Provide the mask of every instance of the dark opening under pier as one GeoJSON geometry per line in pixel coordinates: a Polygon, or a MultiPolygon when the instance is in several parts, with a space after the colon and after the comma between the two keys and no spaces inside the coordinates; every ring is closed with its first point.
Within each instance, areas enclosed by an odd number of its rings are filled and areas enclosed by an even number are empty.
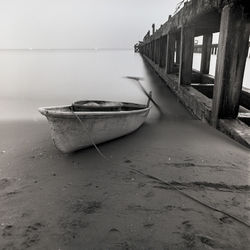
{"type": "Polygon", "coordinates": [[[229,1],[221,0],[193,0],[184,3],[183,8],[173,16],[169,16],[168,21],[163,24],[159,29],[155,29],[155,24],[152,25],[152,32],[148,31],[142,41],[135,45],[135,51],[140,52],[143,57],[153,68],[167,84],[170,88],[193,114],[198,118],[207,122],[230,136],[239,142],[250,148],[250,131],[249,127],[250,115],[250,90],[242,86],[246,61],[248,56],[250,27],[250,10],[248,1],[233,0],[229,1]],[[200,71],[192,69],[194,52],[202,53],[200,71]],[[209,71],[211,54],[217,54],[216,71],[215,76],[209,75],[209,71]],[[212,44],[213,33],[219,32],[219,39],[218,44],[212,44]],[[203,36],[203,41],[202,45],[195,45],[194,41],[197,36],[203,36]]]}

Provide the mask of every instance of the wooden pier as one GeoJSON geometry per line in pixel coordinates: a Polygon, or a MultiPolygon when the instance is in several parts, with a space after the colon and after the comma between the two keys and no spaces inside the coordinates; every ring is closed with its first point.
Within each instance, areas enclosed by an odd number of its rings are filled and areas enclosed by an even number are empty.
{"type": "Polygon", "coordinates": [[[155,25],[152,25],[152,32],[148,31],[142,42],[138,43],[135,47],[178,97],[194,115],[200,119],[208,122],[213,126],[219,129],[244,145],[250,148],[250,131],[249,127],[250,113],[250,90],[242,87],[245,67],[248,54],[250,27],[250,10],[248,0],[193,0],[185,3],[183,8],[176,14],[173,17],[169,16],[168,21],[162,25],[159,29],[155,29],[155,25]],[[202,53],[200,70],[196,71],[192,69],[194,51],[202,53]],[[216,72],[214,77],[209,74],[211,54],[217,54],[216,72]],[[220,32],[218,45],[213,45],[212,42],[213,33],[220,32]],[[194,44],[194,39],[199,36],[203,36],[203,44],[199,46],[194,44]]]}

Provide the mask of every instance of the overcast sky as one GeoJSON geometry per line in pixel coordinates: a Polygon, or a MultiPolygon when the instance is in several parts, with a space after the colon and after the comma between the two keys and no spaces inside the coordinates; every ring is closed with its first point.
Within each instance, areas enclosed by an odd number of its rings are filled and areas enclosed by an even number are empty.
{"type": "Polygon", "coordinates": [[[141,39],[151,27],[151,23],[156,23],[157,28],[168,19],[168,15],[173,13],[177,4],[181,0],[0,0],[0,49],[12,48],[128,48],[141,39]]]}

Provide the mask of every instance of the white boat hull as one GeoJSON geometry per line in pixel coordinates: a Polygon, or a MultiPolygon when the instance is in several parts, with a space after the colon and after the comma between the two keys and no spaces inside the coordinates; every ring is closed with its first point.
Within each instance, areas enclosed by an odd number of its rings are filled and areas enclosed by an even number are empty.
{"type": "Polygon", "coordinates": [[[150,106],[140,110],[124,111],[100,112],[76,112],[70,111],[69,106],[64,107],[39,108],[39,111],[47,117],[51,131],[51,136],[57,148],[64,153],[69,153],[84,148],[108,141],[128,134],[139,128],[145,121],[149,112],[150,106]]]}

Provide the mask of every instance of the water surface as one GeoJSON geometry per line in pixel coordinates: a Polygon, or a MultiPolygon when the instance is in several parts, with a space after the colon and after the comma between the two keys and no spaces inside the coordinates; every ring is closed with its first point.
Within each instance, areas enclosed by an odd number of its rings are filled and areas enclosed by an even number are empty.
{"type": "MultiPolygon", "coordinates": [[[[68,50],[66,51],[12,51],[2,52],[0,58],[0,69],[1,89],[0,110],[2,119],[19,118],[36,118],[40,117],[36,109],[40,106],[70,104],[74,101],[84,99],[100,99],[122,101],[129,101],[142,103],[146,103],[146,98],[139,89],[135,82],[124,78],[124,76],[145,76],[144,68],[141,57],[132,51],[120,51],[68,50]]],[[[143,83],[147,89],[147,80],[143,83]]]]}
{"type": "MultiPolygon", "coordinates": [[[[36,111],[39,106],[59,105],[70,104],[74,101],[84,99],[99,99],[119,101],[128,101],[142,103],[146,103],[147,99],[135,82],[124,78],[124,76],[139,76],[145,79],[142,83],[147,90],[151,90],[153,87],[140,55],[135,53],[131,50],[30,50],[9,50],[5,51],[0,51],[0,104],[1,120],[12,119],[37,119],[41,118],[40,114],[36,111]]],[[[244,86],[250,87],[250,61],[248,58],[244,80],[244,86]]],[[[194,62],[193,67],[199,70],[201,54],[194,54],[194,62]]],[[[214,75],[215,69],[216,56],[211,57],[210,74],[214,75]]]]}

